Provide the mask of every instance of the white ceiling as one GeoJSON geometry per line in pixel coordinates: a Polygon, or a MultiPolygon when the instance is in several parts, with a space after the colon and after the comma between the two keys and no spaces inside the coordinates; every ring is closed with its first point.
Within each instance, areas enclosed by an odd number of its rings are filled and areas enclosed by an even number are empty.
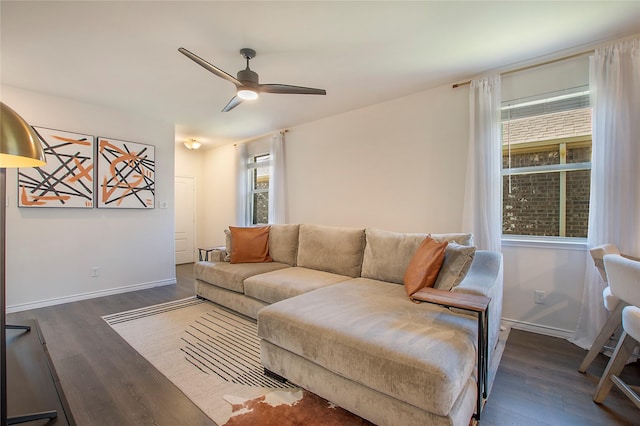
{"type": "Polygon", "coordinates": [[[177,142],[195,137],[209,147],[260,135],[444,84],[467,79],[482,72],[640,32],[640,1],[500,2],[435,2],[330,2],[106,1],[0,1],[0,71],[3,84],[145,114],[175,124],[177,142]],[[238,51],[245,46],[257,50],[257,57],[251,61],[251,68],[260,74],[260,83],[281,83],[327,89],[327,96],[263,94],[256,102],[246,102],[227,114],[220,111],[234,94],[235,86],[200,67],[177,51],[180,46],[188,49],[234,76],[245,64],[238,51]]]}

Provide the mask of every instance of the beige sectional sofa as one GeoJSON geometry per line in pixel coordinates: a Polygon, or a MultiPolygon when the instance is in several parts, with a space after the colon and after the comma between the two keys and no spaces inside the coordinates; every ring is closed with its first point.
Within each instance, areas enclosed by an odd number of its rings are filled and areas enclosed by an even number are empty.
{"type": "MultiPolygon", "coordinates": [[[[199,262],[195,265],[196,293],[200,296],[257,319],[262,361],[265,368],[378,425],[468,425],[476,406],[477,321],[475,316],[427,303],[415,303],[408,298],[402,283],[404,271],[426,234],[404,234],[374,229],[342,228],[311,225],[272,225],[269,234],[269,252],[274,262],[266,263],[229,263],[228,249],[214,252],[211,261],[199,262]]],[[[502,255],[498,253],[473,249],[471,234],[430,234],[434,240],[449,241],[444,262],[434,287],[446,290],[490,296],[488,335],[490,360],[498,340],[502,301],[502,255]]]]}

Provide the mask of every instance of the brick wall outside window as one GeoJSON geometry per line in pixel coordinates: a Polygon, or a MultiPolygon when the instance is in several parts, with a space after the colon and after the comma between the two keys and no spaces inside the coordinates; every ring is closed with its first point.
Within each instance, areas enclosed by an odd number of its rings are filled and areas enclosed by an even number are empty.
{"type": "MultiPolygon", "coordinates": [[[[590,170],[578,170],[574,171],[537,173],[503,176],[503,234],[522,235],[575,237],[586,238],[587,234],[590,190],[590,170]],[[566,179],[565,218],[564,233],[560,233],[561,199],[561,177],[563,173],[566,179]]],[[[591,109],[580,109],[524,118],[503,122],[503,169],[509,168],[509,155],[508,140],[511,148],[510,163],[512,168],[561,164],[560,143],[566,143],[567,148],[565,162],[571,163],[591,162],[591,109]]]]}

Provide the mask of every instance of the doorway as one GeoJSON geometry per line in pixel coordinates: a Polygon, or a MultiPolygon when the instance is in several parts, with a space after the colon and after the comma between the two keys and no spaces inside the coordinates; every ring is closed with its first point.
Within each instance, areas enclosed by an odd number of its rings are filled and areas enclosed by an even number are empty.
{"type": "Polygon", "coordinates": [[[175,177],[175,264],[193,263],[195,258],[195,183],[193,177],[175,177]]]}

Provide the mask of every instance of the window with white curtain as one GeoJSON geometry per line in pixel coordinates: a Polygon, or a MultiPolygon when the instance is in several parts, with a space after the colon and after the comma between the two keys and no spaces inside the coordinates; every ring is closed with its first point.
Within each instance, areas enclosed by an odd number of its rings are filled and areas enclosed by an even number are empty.
{"type": "Polygon", "coordinates": [[[248,177],[247,182],[249,187],[247,193],[247,206],[249,221],[250,225],[269,224],[269,189],[271,170],[271,159],[269,153],[261,153],[263,154],[250,155],[248,159],[247,166],[248,177]]]}
{"type": "Polygon", "coordinates": [[[586,238],[588,228],[591,166],[591,109],[589,99],[589,89],[588,85],[503,102],[501,107],[503,152],[502,183],[503,236],[512,235],[533,237],[586,238]]]}

